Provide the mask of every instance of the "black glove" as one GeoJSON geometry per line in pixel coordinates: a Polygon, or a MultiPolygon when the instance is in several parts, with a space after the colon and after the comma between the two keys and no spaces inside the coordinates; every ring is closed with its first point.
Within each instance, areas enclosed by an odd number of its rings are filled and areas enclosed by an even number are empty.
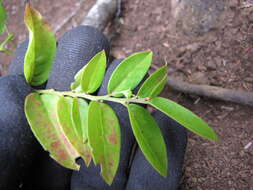
{"type": "MultiPolygon", "coordinates": [[[[60,166],[50,158],[47,152],[43,151],[34,138],[24,116],[23,109],[24,98],[32,90],[25,82],[24,78],[20,76],[10,76],[1,78],[0,84],[15,80],[18,82],[11,82],[12,86],[0,85],[0,105],[7,105],[7,110],[1,106],[0,110],[1,114],[0,125],[0,160],[0,189],[17,189],[18,185],[22,182],[24,189],[70,189],[70,177],[71,171],[60,166]],[[9,161],[11,165],[8,170],[4,169],[9,161]],[[25,89],[21,92],[16,92],[15,89],[25,89]],[[20,149],[21,153],[17,153],[16,149],[20,149]],[[10,92],[6,94],[8,88],[10,92]],[[5,128],[1,126],[11,126],[5,128]],[[15,96],[12,96],[16,93],[19,93],[15,96]],[[22,135],[26,137],[21,139],[22,135]],[[18,103],[14,104],[18,99],[18,103]],[[17,139],[14,141],[9,139],[17,139]],[[9,144],[8,148],[6,144],[9,144]]],[[[182,166],[186,144],[186,131],[179,125],[160,112],[156,112],[154,115],[163,132],[167,146],[169,161],[169,176],[166,178],[161,177],[150,165],[145,159],[138,148],[131,163],[130,157],[135,140],[132,132],[127,113],[124,107],[115,103],[109,103],[116,112],[120,120],[122,137],[121,156],[119,169],[112,185],[108,186],[99,175],[99,167],[96,167],[92,164],[88,169],[80,159],[78,162],[82,166],[80,172],[74,172],[71,181],[71,189],[129,189],[171,189],[169,190],[177,189],[180,179],[182,166]]],[[[95,54],[104,48],[109,55],[109,45],[106,39],[100,32],[93,28],[81,26],[73,29],[67,32],[59,41],[56,59],[53,70],[47,83],[47,88],[53,88],[59,90],[68,90],[76,72],[82,68],[95,54]]],[[[24,56],[27,46],[27,41],[18,48],[16,57],[10,67],[10,73],[13,74],[23,73],[23,64],[24,56]]],[[[112,72],[120,61],[115,61],[109,67],[106,74],[104,82],[99,91],[99,95],[105,94],[108,80],[112,72]]]]}

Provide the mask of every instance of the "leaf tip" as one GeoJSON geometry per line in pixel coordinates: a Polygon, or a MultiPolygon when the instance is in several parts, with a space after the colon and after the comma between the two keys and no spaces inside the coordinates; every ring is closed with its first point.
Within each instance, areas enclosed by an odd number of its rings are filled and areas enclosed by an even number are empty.
{"type": "Polygon", "coordinates": [[[215,142],[216,142],[220,140],[218,135],[214,132],[212,140],[215,142]]]}
{"type": "Polygon", "coordinates": [[[159,172],[165,179],[168,175],[168,173],[167,168],[165,169],[164,170],[159,172]]]}

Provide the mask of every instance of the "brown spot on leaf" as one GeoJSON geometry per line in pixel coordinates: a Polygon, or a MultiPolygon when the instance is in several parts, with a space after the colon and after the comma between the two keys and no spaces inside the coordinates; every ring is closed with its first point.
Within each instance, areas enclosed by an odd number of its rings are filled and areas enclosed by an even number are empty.
{"type": "Polygon", "coordinates": [[[51,143],[51,147],[54,149],[56,149],[60,146],[60,142],[59,141],[55,141],[51,143]]]}
{"type": "Polygon", "coordinates": [[[110,144],[116,145],[118,142],[117,135],[115,130],[113,127],[112,133],[107,135],[107,138],[110,144]]]}
{"type": "Polygon", "coordinates": [[[62,149],[60,141],[55,141],[50,144],[50,145],[53,150],[56,154],[59,160],[62,161],[67,159],[68,157],[68,156],[64,150],[62,149]]]}
{"type": "Polygon", "coordinates": [[[63,149],[59,149],[57,152],[60,159],[63,160],[67,160],[68,156],[64,150],[63,149]]]}

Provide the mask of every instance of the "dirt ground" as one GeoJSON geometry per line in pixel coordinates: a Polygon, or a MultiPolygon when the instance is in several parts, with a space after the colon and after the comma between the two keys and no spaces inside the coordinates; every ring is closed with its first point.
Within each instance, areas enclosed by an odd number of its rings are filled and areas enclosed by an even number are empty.
{"type": "MultiPolygon", "coordinates": [[[[168,61],[170,75],[195,84],[207,84],[232,89],[238,89],[253,92],[253,46],[253,6],[243,7],[245,1],[230,0],[223,16],[217,28],[204,36],[197,38],[186,37],[175,30],[172,25],[173,21],[171,16],[170,1],[166,0],[155,1],[151,0],[129,0],[123,2],[122,16],[116,29],[117,35],[113,38],[112,47],[112,54],[116,57],[124,57],[134,52],[149,49],[154,50],[154,64],[159,67],[168,61]]],[[[253,108],[229,103],[221,102],[175,92],[166,87],[164,95],[176,101],[192,110],[213,126],[220,138],[220,142],[214,143],[189,133],[189,139],[185,162],[184,175],[182,181],[181,190],[253,190],[253,145],[249,144],[253,141],[253,108]]],[[[80,23],[83,16],[94,1],[87,1],[75,0],[71,2],[64,0],[60,1],[38,0],[33,2],[56,29],[63,24],[62,15],[66,18],[74,11],[80,11],[56,34],[60,35],[66,28],[70,28],[80,23]]],[[[22,21],[23,8],[17,0],[7,2],[7,8],[11,11],[10,30],[16,34],[16,44],[26,38],[25,31],[22,21]]],[[[2,72],[6,74],[9,61],[11,56],[5,56],[3,60],[1,54],[0,67],[2,64],[2,72]]]]}

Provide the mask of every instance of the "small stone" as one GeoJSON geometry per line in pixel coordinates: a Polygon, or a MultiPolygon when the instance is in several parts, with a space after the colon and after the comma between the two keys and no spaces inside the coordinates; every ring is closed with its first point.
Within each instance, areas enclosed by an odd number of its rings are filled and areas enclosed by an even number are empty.
{"type": "Polygon", "coordinates": [[[163,46],[168,48],[169,46],[169,44],[165,42],[164,44],[163,42],[163,46]]]}

